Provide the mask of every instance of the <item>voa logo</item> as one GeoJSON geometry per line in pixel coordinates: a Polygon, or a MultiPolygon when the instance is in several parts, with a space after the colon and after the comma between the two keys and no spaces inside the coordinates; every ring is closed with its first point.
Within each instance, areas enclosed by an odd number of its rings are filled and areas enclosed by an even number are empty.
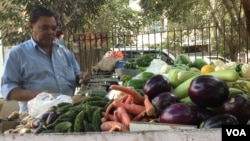
{"type": "Polygon", "coordinates": [[[228,136],[246,136],[246,133],[244,129],[226,129],[226,132],[228,136]]]}

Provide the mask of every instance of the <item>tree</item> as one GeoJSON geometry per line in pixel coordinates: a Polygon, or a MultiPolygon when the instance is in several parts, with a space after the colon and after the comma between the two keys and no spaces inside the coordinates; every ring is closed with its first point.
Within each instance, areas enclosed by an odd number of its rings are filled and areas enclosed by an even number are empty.
{"type": "MultiPolygon", "coordinates": [[[[145,16],[156,17],[155,15],[159,15],[164,16],[168,18],[169,22],[168,26],[171,27],[171,24],[178,24],[178,27],[183,28],[189,28],[193,27],[195,29],[206,26],[212,27],[213,26],[217,28],[215,31],[213,31],[214,36],[218,37],[221,41],[220,43],[216,43],[215,48],[218,50],[223,50],[224,55],[228,56],[231,60],[237,60],[237,53],[246,50],[247,41],[246,30],[246,24],[242,21],[245,21],[245,17],[242,15],[243,11],[241,11],[241,2],[233,0],[207,0],[203,1],[197,0],[191,0],[187,1],[183,0],[161,0],[163,1],[155,0],[141,0],[140,6],[141,4],[145,16]],[[223,44],[226,43],[226,48],[220,48],[221,44],[223,44]]],[[[247,0],[241,0],[244,1],[249,1],[247,0]]]]}
{"type": "Polygon", "coordinates": [[[241,2],[243,6],[244,13],[246,18],[247,28],[249,36],[250,36],[250,1],[248,0],[241,0],[241,2]]]}
{"type": "Polygon", "coordinates": [[[4,20],[1,21],[0,29],[2,33],[2,37],[3,45],[12,45],[21,41],[25,40],[29,36],[29,32],[27,29],[28,16],[31,11],[34,7],[38,5],[42,5],[51,9],[56,13],[58,20],[59,25],[66,31],[70,34],[74,33],[79,30],[85,30],[92,25],[92,20],[98,17],[102,11],[101,7],[106,3],[106,0],[73,0],[75,1],[69,0],[12,0],[0,0],[2,7],[0,10],[0,18],[4,20]]]}
{"type": "Polygon", "coordinates": [[[27,39],[29,35],[29,31],[27,30],[28,16],[32,9],[37,5],[42,5],[51,9],[56,13],[58,20],[59,26],[63,29],[64,33],[65,39],[71,38],[70,36],[76,33],[94,32],[119,33],[119,34],[115,35],[120,37],[119,43],[127,43],[130,41],[123,41],[121,37],[126,34],[131,33],[135,33],[147,20],[142,19],[139,12],[128,7],[129,3],[129,0],[123,1],[125,0],[73,0],[31,0],[0,0],[2,7],[0,10],[0,18],[5,20],[1,21],[0,29],[2,32],[2,37],[3,45],[12,45],[20,42],[27,39]]]}
{"type": "Polygon", "coordinates": [[[133,34],[137,32],[139,28],[143,26],[147,20],[142,18],[139,11],[137,11],[129,7],[129,3],[128,1],[120,0],[107,0],[106,4],[102,6],[103,11],[101,15],[94,21],[95,25],[93,30],[101,32],[105,31],[106,32],[111,34],[115,37],[117,37],[117,39],[112,42],[115,45],[120,44],[124,44],[124,45],[128,44],[132,42],[129,38],[125,38],[129,40],[124,40],[124,36],[133,34]]]}

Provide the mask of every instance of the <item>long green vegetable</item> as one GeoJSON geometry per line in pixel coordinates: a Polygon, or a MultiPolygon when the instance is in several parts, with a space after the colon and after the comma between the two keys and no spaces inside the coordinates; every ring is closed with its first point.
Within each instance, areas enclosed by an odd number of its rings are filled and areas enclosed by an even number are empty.
{"type": "MultiPolygon", "coordinates": [[[[224,81],[228,82],[232,82],[237,81],[239,76],[237,72],[234,70],[219,70],[217,71],[212,72],[205,74],[201,74],[204,75],[212,75],[224,81]]],[[[176,88],[172,90],[172,93],[176,95],[177,97],[181,99],[187,97],[188,95],[188,89],[190,85],[190,84],[195,77],[197,77],[198,76],[194,76],[194,77],[190,78],[176,87],[176,88]]],[[[199,76],[201,75],[197,75],[199,76]]]]}

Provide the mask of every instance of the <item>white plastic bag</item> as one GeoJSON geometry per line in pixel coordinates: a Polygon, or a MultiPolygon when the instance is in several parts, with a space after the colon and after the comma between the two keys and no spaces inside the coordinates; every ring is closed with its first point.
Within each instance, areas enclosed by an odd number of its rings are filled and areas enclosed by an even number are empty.
{"type": "Polygon", "coordinates": [[[66,102],[71,103],[73,102],[71,97],[66,95],[60,94],[55,94],[43,92],[39,94],[34,98],[29,101],[28,102],[28,112],[30,116],[34,117],[38,117],[40,116],[47,111],[50,107],[55,106],[60,103],[62,102],[66,102]]]}
{"type": "Polygon", "coordinates": [[[160,74],[161,67],[167,63],[160,59],[153,59],[150,64],[145,71],[154,73],[155,74],[160,74]]]}

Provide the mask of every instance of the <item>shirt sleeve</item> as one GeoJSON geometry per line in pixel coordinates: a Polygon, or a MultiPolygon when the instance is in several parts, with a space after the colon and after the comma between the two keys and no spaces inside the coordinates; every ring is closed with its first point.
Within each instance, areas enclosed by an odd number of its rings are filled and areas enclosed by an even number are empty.
{"type": "Polygon", "coordinates": [[[6,99],[8,98],[8,94],[9,94],[11,90],[17,87],[20,87],[21,79],[19,72],[20,73],[20,67],[18,60],[19,60],[18,57],[19,57],[15,50],[12,50],[6,55],[5,60],[2,74],[1,81],[1,92],[2,96],[6,99]]]}

